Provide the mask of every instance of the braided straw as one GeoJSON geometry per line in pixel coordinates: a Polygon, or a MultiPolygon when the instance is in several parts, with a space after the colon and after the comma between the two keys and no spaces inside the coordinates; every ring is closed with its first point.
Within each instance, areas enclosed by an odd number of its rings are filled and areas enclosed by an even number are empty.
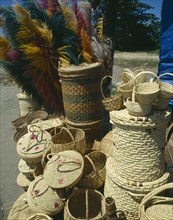
{"type": "Polygon", "coordinates": [[[66,203],[66,205],[64,209],[64,220],[78,220],[76,219],[84,220],[89,219],[100,220],[104,220],[106,217],[105,203],[105,199],[103,195],[98,191],[89,189],[78,189],[74,191],[73,191],[66,203]]]}
{"type": "MultiPolygon", "coordinates": [[[[173,85],[170,84],[162,81],[160,79],[159,85],[160,83],[160,95],[162,98],[171,99],[173,96],[173,85]]],[[[164,73],[160,75],[159,78],[159,79],[164,76],[168,75],[173,77],[173,73],[164,73]]]]}
{"type": "Polygon", "coordinates": [[[80,188],[84,188],[97,189],[101,187],[104,183],[106,176],[106,166],[105,168],[106,163],[106,159],[107,159],[105,154],[101,152],[97,151],[94,151],[84,156],[84,167],[83,174],[77,185],[80,188]]]}
{"type": "Polygon", "coordinates": [[[104,106],[107,111],[119,110],[119,109],[123,108],[124,104],[123,106],[123,99],[122,95],[118,94],[114,96],[110,97],[108,97],[106,98],[103,92],[103,81],[107,78],[111,78],[113,81],[113,78],[112,77],[108,75],[108,76],[103,77],[100,84],[100,89],[102,94],[103,100],[102,98],[102,102],[104,106]]]}
{"type": "Polygon", "coordinates": [[[45,214],[41,213],[38,213],[33,215],[27,219],[25,220],[54,220],[52,218],[45,214]]]}
{"type": "Polygon", "coordinates": [[[64,195],[65,193],[63,189],[54,189],[49,187],[43,178],[43,176],[38,176],[30,185],[28,189],[27,194],[28,203],[30,207],[30,209],[34,211],[35,212],[43,213],[48,215],[53,216],[57,214],[63,209],[65,201],[64,195]]]}
{"type": "Polygon", "coordinates": [[[149,71],[144,71],[137,74],[134,80],[134,91],[135,95],[138,100],[138,102],[145,104],[150,104],[156,99],[160,92],[159,84],[159,80],[158,76],[154,73],[149,71]],[[139,83],[138,79],[144,75],[150,75],[157,78],[158,79],[154,82],[145,82],[139,83]]]}
{"type": "Polygon", "coordinates": [[[169,183],[164,185],[163,185],[158,188],[155,189],[145,196],[142,201],[140,205],[139,213],[140,217],[140,220],[161,220],[159,219],[166,220],[172,220],[173,214],[173,198],[162,196],[156,196],[160,193],[166,190],[167,191],[173,188],[173,183],[169,183]]]}

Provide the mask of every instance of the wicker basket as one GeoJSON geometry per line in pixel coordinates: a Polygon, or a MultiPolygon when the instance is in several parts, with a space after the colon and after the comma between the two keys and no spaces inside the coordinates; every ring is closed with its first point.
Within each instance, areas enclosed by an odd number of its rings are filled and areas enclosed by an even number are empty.
{"type": "Polygon", "coordinates": [[[48,215],[53,216],[59,213],[63,208],[66,200],[64,196],[65,195],[65,191],[62,189],[54,189],[49,187],[43,178],[43,176],[38,176],[30,185],[27,192],[27,198],[30,209],[34,211],[35,212],[43,213],[48,215]]]}
{"type": "Polygon", "coordinates": [[[40,120],[46,119],[46,118],[48,115],[49,114],[45,111],[37,110],[39,111],[35,111],[28,113],[25,119],[25,122],[27,125],[35,123],[39,121],[40,120]]]}
{"type": "Polygon", "coordinates": [[[166,132],[167,124],[169,120],[171,115],[170,111],[154,111],[147,117],[137,117],[129,115],[126,109],[118,111],[112,111],[110,114],[110,118],[112,122],[113,126],[113,141],[115,145],[113,149],[113,156],[115,163],[114,172],[122,176],[123,178],[136,181],[152,181],[161,177],[165,172],[166,167],[165,164],[164,150],[166,139],[166,132]]]}
{"type": "Polygon", "coordinates": [[[166,191],[170,189],[173,189],[173,183],[169,183],[155,189],[145,196],[142,201],[140,205],[139,214],[140,212],[140,220],[172,220],[173,218],[173,198],[168,197],[164,196],[158,196],[161,192],[166,191]]]}
{"type": "Polygon", "coordinates": [[[106,159],[107,159],[105,154],[99,151],[94,151],[84,156],[84,167],[83,174],[77,185],[80,189],[81,188],[98,189],[104,184],[106,176],[106,166],[105,168],[106,163],[106,159]]]}
{"type": "Polygon", "coordinates": [[[124,83],[129,83],[127,82],[132,81],[133,83],[134,79],[135,75],[134,75],[133,71],[132,71],[129,69],[124,69],[121,75],[121,78],[124,83]]]}
{"type": "MultiPolygon", "coordinates": [[[[171,99],[173,96],[173,85],[170,84],[162,81],[160,79],[159,85],[160,83],[160,95],[162,98],[171,99]]],[[[173,77],[173,73],[164,73],[160,75],[159,78],[159,80],[162,76],[169,75],[173,77]]]]}
{"type": "Polygon", "coordinates": [[[146,104],[140,103],[135,100],[135,95],[133,91],[132,94],[132,98],[129,97],[126,102],[126,107],[129,114],[135,116],[145,116],[149,114],[151,112],[152,108],[152,104],[150,103],[151,104],[146,104]]]}
{"type": "Polygon", "coordinates": [[[89,64],[83,63],[83,64],[76,66],[71,65],[70,67],[60,68],[59,73],[61,81],[64,106],[66,116],[68,120],[78,123],[83,122],[90,122],[102,119],[103,113],[103,109],[101,93],[100,88],[100,82],[103,75],[105,71],[101,63],[95,63],[89,64]]]}
{"type": "Polygon", "coordinates": [[[145,104],[151,104],[156,99],[160,92],[159,84],[158,82],[159,78],[158,77],[155,73],[147,71],[143,71],[143,72],[138,73],[135,78],[134,83],[134,92],[136,97],[138,101],[139,102],[145,104]],[[158,78],[156,79],[158,80],[154,82],[148,81],[150,82],[138,82],[138,78],[142,78],[140,77],[144,75],[144,76],[147,75],[158,78]]]}
{"type": "Polygon", "coordinates": [[[45,214],[41,213],[36,213],[38,214],[35,214],[25,220],[53,220],[51,217],[45,214]]]}
{"type": "Polygon", "coordinates": [[[75,220],[79,219],[82,220],[86,219],[101,220],[106,219],[105,200],[105,199],[102,194],[98,191],[94,190],[76,189],[78,190],[73,191],[69,198],[68,199],[66,205],[64,209],[64,220],[75,220]]]}
{"type": "Polygon", "coordinates": [[[104,106],[107,111],[119,110],[119,109],[123,108],[124,104],[123,106],[123,96],[120,94],[114,95],[116,96],[108,97],[106,98],[103,92],[103,83],[106,78],[111,78],[112,80],[114,79],[110,76],[106,76],[102,78],[100,85],[100,87],[103,99],[102,98],[102,102],[104,106]]]}
{"type": "Polygon", "coordinates": [[[126,99],[132,96],[132,93],[134,85],[134,81],[132,80],[127,83],[124,83],[120,84],[118,88],[118,92],[123,95],[124,98],[126,99]]]}

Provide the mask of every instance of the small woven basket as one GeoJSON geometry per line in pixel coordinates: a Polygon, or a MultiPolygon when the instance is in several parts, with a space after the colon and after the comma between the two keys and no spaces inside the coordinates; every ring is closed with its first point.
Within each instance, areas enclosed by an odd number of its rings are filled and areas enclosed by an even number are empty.
{"type": "Polygon", "coordinates": [[[124,98],[126,99],[132,96],[132,93],[134,85],[134,81],[133,80],[129,81],[130,82],[120,84],[118,88],[118,92],[123,95],[124,98]]]}
{"type": "Polygon", "coordinates": [[[137,99],[139,103],[147,104],[151,104],[156,99],[160,92],[159,83],[158,84],[159,79],[157,75],[155,73],[147,71],[143,71],[143,72],[138,73],[135,78],[134,83],[134,92],[137,99]],[[152,76],[157,78],[158,79],[154,82],[148,81],[150,82],[138,82],[138,78],[139,78],[144,75],[144,76],[147,75],[152,76]]]}
{"type": "Polygon", "coordinates": [[[78,187],[83,188],[97,189],[101,187],[104,183],[106,176],[106,160],[107,158],[105,154],[99,151],[94,151],[84,156],[84,167],[83,174],[80,180],[77,185],[78,187]]]}
{"type": "Polygon", "coordinates": [[[25,220],[54,220],[52,218],[45,214],[41,213],[36,213],[38,214],[35,214],[25,220]]]}
{"type": "Polygon", "coordinates": [[[161,192],[169,190],[173,188],[173,183],[169,183],[155,189],[146,195],[141,202],[139,210],[140,220],[172,220],[173,218],[173,198],[164,196],[158,196],[158,194],[163,193],[161,192]]]}
{"type": "Polygon", "coordinates": [[[77,219],[84,220],[89,219],[98,220],[102,220],[106,219],[105,200],[104,196],[98,191],[94,190],[82,189],[78,189],[74,191],[73,191],[69,198],[68,199],[66,205],[64,209],[64,220],[79,220],[77,219]]]}
{"type": "Polygon", "coordinates": [[[25,119],[25,122],[27,125],[35,123],[39,121],[40,120],[46,119],[46,118],[48,115],[49,114],[45,111],[37,110],[39,111],[35,111],[28,113],[25,119]]]}
{"type": "MultiPolygon", "coordinates": [[[[173,96],[173,85],[170,84],[162,81],[160,79],[159,85],[160,83],[160,96],[163,98],[171,99],[173,96]]],[[[169,75],[173,77],[173,73],[164,73],[160,75],[159,78],[159,80],[162,76],[169,75]]]]}
{"type": "Polygon", "coordinates": [[[114,95],[116,96],[109,97],[105,97],[104,93],[103,92],[103,81],[107,78],[109,77],[110,78],[113,80],[114,79],[110,76],[106,76],[102,78],[100,85],[100,87],[103,99],[102,98],[102,102],[104,106],[107,111],[119,110],[119,109],[123,108],[124,104],[123,106],[123,96],[120,94],[114,95]]]}

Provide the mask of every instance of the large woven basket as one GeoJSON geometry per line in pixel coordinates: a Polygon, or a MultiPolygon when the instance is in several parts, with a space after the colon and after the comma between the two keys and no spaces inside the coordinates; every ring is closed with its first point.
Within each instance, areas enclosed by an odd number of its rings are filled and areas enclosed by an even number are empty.
{"type": "Polygon", "coordinates": [[[161,193],[164,191],[168,191],[169,189],[173,189],[173,183],[169,183],[155,189],[145,196],[141,202],[140,207],[139,214],[140,212],[140,220],[172,220],[173,218],[173,198],[164,196],[162,196],[157,195],[161,193]]]}
{"type": "Polygon", "coordinates": [[[33,215],[27,219],[25,220],[53,220],[51,217],[45,214],[41,213],[38,213],[33,215]]]}
{"type": "Polygon", "coordinates": [[[105,154],[99,151],[94,151],[84,156],[84,167],[83,174],[77,185],[78,187],[83,188],[98,189],[104,184],[106,176],[106,159],[107,159],[105,154]]]}
{"type": "Polygon", "coordinates": [[[86,146],[86,152],[84,153],[88,153],[90,152],[92,147],[95,140],[101,140],[103,136],[103,120],[96,121],[85,123],[75,123],[71,121],[67,120],[66,119],[66,123],[67,127],[73,128],[77,128],[81,129],[85,132],[86,146]]]}
{"type": "Polygon", "coordinates": [[[69,198],[68,199],[66,205],[64,209],[64,220],[75,220],[79,219],[82,220],[86,219],[101,220],[106,219],[105,201],[104,197],[100,192],[95,190],[82,189],[78,189],[74,191],[73,191],[69,198]]]}
{"type": "Polygon", "coordinates": [[[123,108],[124,104],[123,106],[123,97],[122,95],[117,93],[116,95],[109,97],[105,97],[103,90],[103,83],[106,78],[111,78],[113,81],[113,78],[112,77],[108,75],[108,76],[103,77],[100,84],[100,87],[103,99],[102,98],[102,102],[104,106],[107,111],[119,110],[119,109],[123,108]]]}
{"type": "Polygon", "coordinates": [[[65,195],[65,191],[62,189],[54,189],[49,187],[43,178],[43,176],[38,176],[30,185],[27,192],[27,198],[30,209],[34,211],[35,212],[43,213],[48,215],[53,216],[59,213],[63,208],[66,200],[64,196],[65,195]]]}
{"type": "Polygon", "coordinates": [[[144,71],[137,74],[134,80],[134,92],[136,97],[138,101],[139,102],[145,104],[151,104],[156,99],[160,92],[159,83],[158,84],[159,79],[157,75],[155,73],[147,71],[144,71]],[[152,83],[151,78],[149,82],[148,81],[144,82],[138,82],[138,79],[141,78],[142,75],[146,76],[144,75],[152,76],[154,79],[156,76],[157,80],[153,82],[152,83]]]}
{"type": "MultiPolygon", "coordinates": [[[[173,96],[173,85],[170,84],[162,81],[160,79],[159,85],[160,83],[160,96],[163,98],[171,99],[173,96]]],[[[164,76],[168,75],[173,77],[173,73],[164,73],[160,75],[159,78],[159,79],[164,76]]]]}
{"type": "Polygon", "coordinates": [[[165,172],[166,167],[165,164],[164,149],[166,141],[166,132],[167,124],[169,120],[171,115],[170,111],[154,111],[147,117],[137,117],[129,115],[126,109],[123,110],[110,112],[110,118],[112,122],[113,126],[113,141],[115,145],[113,149],[113,156],[115,163],[114,172],[122,176],[123,178],[136,181],[152,181],[161,177],[165,172]]]}
{"type": "Polygon", "coordinates": [[[89,122],[99,120],[102,118],[103,114],[102,95],[101,97],[100,84],[101,79],[105,71],[101,63],[96,63],[88,64],[84,63],[76,67],[72,65],[70,67],[60,68],[59,73],[61,81],[64,106],[66,116],[68,120],[78,123],[83,122],[89,122]]]}

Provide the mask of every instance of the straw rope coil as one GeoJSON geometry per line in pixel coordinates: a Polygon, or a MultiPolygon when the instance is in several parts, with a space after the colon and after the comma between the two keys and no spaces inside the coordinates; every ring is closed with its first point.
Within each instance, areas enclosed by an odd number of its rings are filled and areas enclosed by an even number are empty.
{"type": "Polygon", "coordinates": [[[164,191],[167,191],[171,189],[173,189],[173,184],[172,182],[161,186],[160,187],[155,189],[145,196],[142,201],[140,205],[139,213],[140,215],[140,220],[161,220],[159,219],[166,220],[172,220],[173,214],[173,198],[164,196],[157,196],[164,191]]]}
{"type": "Polygon", "coordinates": [[[97,220],[101,220],[106,219],[105,200],[104,196],[98,191],[94,190],[82,189],[78,189],[74,191],[73,191],[66,203],[66,205],[64,209],[64,220],[76,220],[78,219],[83,220],[90,219],[97,220]]]}

